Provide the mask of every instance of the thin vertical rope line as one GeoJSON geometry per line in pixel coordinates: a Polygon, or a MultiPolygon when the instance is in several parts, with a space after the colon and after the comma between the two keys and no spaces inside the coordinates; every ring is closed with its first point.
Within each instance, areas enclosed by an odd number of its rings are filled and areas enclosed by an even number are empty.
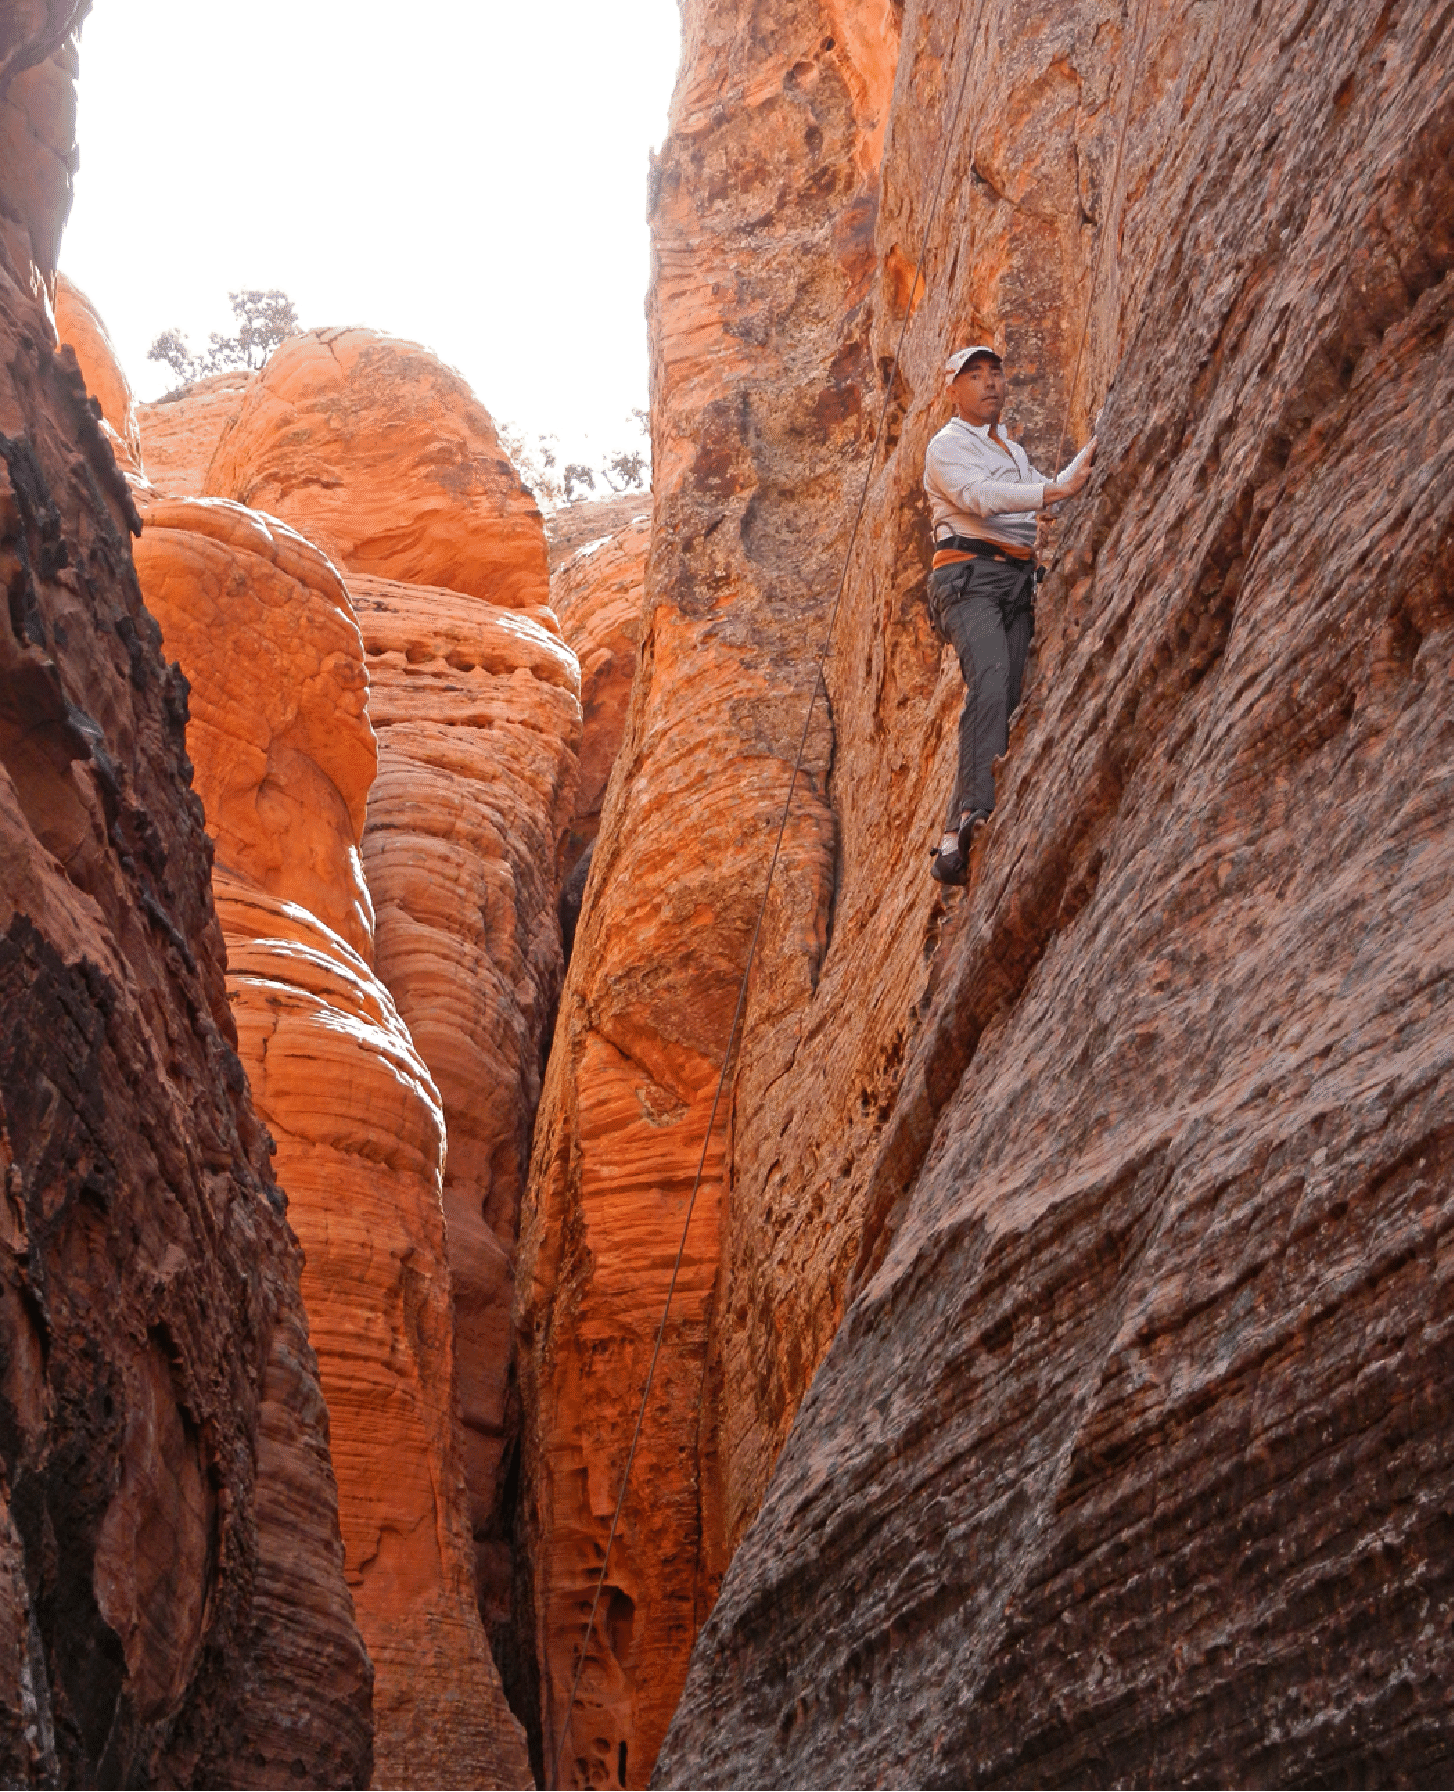
{"type": "Polygon", "coordinates": [[[1124,148],[1127,135],[1132,102],[1138,84],[1146,27],[1149,17],[1149,0],[1142,0],[1140,23],[1138,27],[1131,75],[1116,148],[1111,182],[1106,201],[1106,217],[1101,230],[1071,382],[1067,395],[1059,440],[1051,468],[1051,479],[1058,478],[1087,339],[1091,312],[1099,281],[1106,243],[1111,233],[1109,227],[1116,208],[1124,148]]]}

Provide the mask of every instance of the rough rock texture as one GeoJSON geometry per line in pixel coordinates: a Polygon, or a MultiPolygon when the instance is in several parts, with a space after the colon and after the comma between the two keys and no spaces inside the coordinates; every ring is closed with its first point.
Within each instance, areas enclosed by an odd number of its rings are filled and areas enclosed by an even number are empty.
{"type": "Polygon", "coordinates": [[[650,537],[649,510],[608,535],[584,542],[551,573],[550,600],[564,637],[579,661],[582,717],[575,813],[565,853],[566,864],[572,866],[598,833],[607,784],[623,738],[642,631],[643,582],[650,537]]]}
{"type": "Polygon", "coordinates": [[[135,399],[104,324],[89,299],[62,274],[56,274],[53,316],[59,341],[73,349],[87,390],[100,406],[102,429],[108,434],[118,463],[129,472],[140,473],[141,453],[135,399]]]}
{"type": "Polygon", "coordinates": [[[89,0],[10,0],[0,18],[0,241],[11,276],[22,288],[48,308],[52,300],[61,233],[70,208],[73,178],[78,164],[75,130],[79,27],[89,8],[89,0]]]}
{"type": "MultiPolygon", "coordinates": [[[[877,235],[884,274],[878,332],[905,303],[894,249],[922,231],[963,56],[977,55],[903,378],[896,451],[878,480],[830,680],[844,872],[829,953],[792,1071],[751,1105],[758,1135],[792,1114],[778,1145],[787,1243],[805,1208],[848,1264],[857,1295],[798,1406],[818,1354],[731,1307],[729,1262],[723,1448],[760,1396],[733,1376],[734,1348],[781,1387],[795,1425],[698,1647],[657,1772],[662,1783],[1440,1782],[1454,1764],[1454,24],[1446,7],[908,8],[877,235]],[[1089,363],[1071,435],[1104,396],[1103,454],[1041,607],[1038,656],[971,889],[942,926],[927,998],[888,1017],[903,1035],[861,1097],[883,1124],[877,1150],[848,1160],[822,1097],[845,1080],[850,1036],[884,1024],[833,1000],[840,952],[852,963],[870,926],[868,885],[934,947],[933,913],[899,889],[923,870],[886,829],[927,835],[943,792],[946,712],[926,681],[923,627],[907,617],[922,572],[915,488],[944,344],[976,328],[1001,329],[1020,368],[1034,371],[1039,403],[1019,402],[1036,459],[1055,449],[1097,229],[1119,249],[1094,297],[1089,363]],[[1115,130],[1129,97],[1127,160],[1110,190],[1115,130]],[[1131,90],[1136,24],[1147,18],[1140,79],[1131,90]]],[[[731,1202],[763,1202],[765,1146],[752,1147],[743,1071],[731,1202]]],[[[738,1510],[748,1517],[772,1434],[737,1446],[738,1510]]],[[[903,1002],[914,982],[886,951],[875,1000],[903,1002]]],[[[771,1297],[788,1276],[761,1243],[755,1285],[771,1297]]]]}
{"type": "Polygon", "coordinates": [[[135,512],[72,355],[57,352],[46,303],[73,162],[75,6],[9,6],[0,25],[0,561],[9,604],[0,635],[0,1331],[0,1770],[9,1783],[357,1784],[370,1778],[370,1671],[345,1582],[325,1413],[298,1289],[299,1261],[236,1053],[209,881],[210,853],[185,751],[186,681],[165,666],[130,560],[135,512]]]}
{"type": "Polygon", "coordinates": [[[258,375],[243,369],[213,375],[190,385],[180,395],[137,407],[138,428],[146,476],[159,492],[181,496],[196,496],[205,489],[208,470],[222,434],[235,418],[258,375]]]}
{"type": "Polygon", "coordinates": [[[461,1407],[481,1609],[493,1627],[506,1623],[510,1598],[509,1513],[502,1504],[501,1463],[515,1427],[508,1416],[511,1288],[518,1218],[541,1079],[543,1050],[561,986],[561,945],[554,905],[560,848],[573,808],[580,715],[578,670],[549,609],[502,609],[461,593],[354,575],[349,585],[368,655],[371,718],[379,738],[379,772],[370,794],[362,857],[378,914],[375,962],[439,1087],[448,1133],[443,1195],[454,1296],[461,1407]]]}
{"type": "Polygon", "coordinates": [[[134,551],[143,593],[191,684],[188,744],[219,868],[245,875],[263,891],[305,908],[365,958],[372,952],[373,912],[358,848],[376,763],[376,745],[368,714],[368,682],[357,623],[340,578],[317,549],[277,521],[221,500],[145,499],[145,530],[134,551]]]}
{"type": "Polygon", "coordinates": [[[339,575],[317,549],[274,520],[216,499],[150,501],[136,559],[147,601],[193,684],[189,745],[217,849],[216,896],[229,951],[229,992],[255,1100],[277,1143],[275,1166],[307,1256],[302,1286],[330,1413],[347,1575],[375,1667],[375,1766],[383,1784],[515,1784],[529,1773],[520,1729],[508,1712],[474,1601],[473,1566],[457,1426],[453,1326],[440,1197],[445,1128],[438,1093],[385,988],[369,967],[374,922],[359,849],[376,762],[362,640],[339,575]]]}
{"type": "Polygon", "coordinates": [[[221,436],[201,490],[283,517],[349,571],[450,588],[507,607],[541,604],[547,576],[544,541],[537,507],[498,441],[492,421],[463,378],[420,347],[364,329],[329,329],[293,337],[273,354],[221,436]]]}
{"type": "Polygon", "coordinates": [[[629,491],[608,498],[584,500],[563,506],[547,514],[544,519],[549,569],[552,576],[579,548],[624,530],[636,517],[650,512],[651,497],[649,492],[629,491]]]}
{"type": "Polygon", "coordinates": [[[443,1198],[459,1337],[460,1390],[480,1604],[492,1626],[504,1625],[510,1600],[509,1510],[500,1470],[514,1427],[509,1415],[510,1300],[518,1219],[544,1055],[560,987],[563,955],[555,906],[566,830],[572,819],[580,719],[578,671],[550,611],[545,535],[537,508],[499,446],[490,417],[459,376],[414,345],[358,329],[299,336],[275,352],[216,449],[206,485],[277,511],[326,547],[346,571],[366,633],[380,758],[363,845],[369,887],[379,911],[375,963],[440,1090],[449,1140],[443,1198]]]}
{"type": "MultiPolygon", "coordinates": [[[[891,29],[844,31],[839,8],[797,0],[751,37],[731,10],[690,9],[670,132],[654,174],[653,409],[654,522],[638,672],[617,775],[604,814],[538,1123],[530,1202],[523,1220],[518,1322],[526,1421],[524,1524],[540,1640],[545,1771],[549,1772],[689,1198],[706,1140],[713,1097],[836,576],[851,469],[873,425],[867,298],[873,270],[873,183],[893,66],[891,29]]],[[[706,1340],[719,1259],[721,1189],[732,1116],[724,1105],[712,1136],[642,1442],[561,1763],[562,1783],[640,1783],[649,1771],[722,1564],[714,1455],[706,1340]]],[[[835,823],[826,798],[833,728],[819,706],[767,916],[748,1024],[754,1032],[807,1001],[823,958],[835,876],[835,823]]]]}

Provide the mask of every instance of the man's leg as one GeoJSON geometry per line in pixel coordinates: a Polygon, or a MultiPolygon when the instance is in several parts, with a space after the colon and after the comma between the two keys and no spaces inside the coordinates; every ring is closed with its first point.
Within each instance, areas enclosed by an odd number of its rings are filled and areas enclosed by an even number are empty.
{"type": "Polygon", "coordinates": [[[1008,659],[1007,698],[1007,718],[1012,717],[1019,706],[1023,674],[1034,627],[1034,588],[1033,575],[1025,579],[1020,589],[1010,600],[1010,608],[1004,619],[1008,659]]]}
{"type": "Polygon", "coordinates": [[[1000,604],[999,563],[975,561],[974,575],[944,606],[941,615],[942,629],[957,653],[966,688],[959,729],[959,772],[946,817],[946,831],[954,831],[965,813],[989,814],[994,805],[993,759],[1005,750],[1010,658],[1000,604]]]}

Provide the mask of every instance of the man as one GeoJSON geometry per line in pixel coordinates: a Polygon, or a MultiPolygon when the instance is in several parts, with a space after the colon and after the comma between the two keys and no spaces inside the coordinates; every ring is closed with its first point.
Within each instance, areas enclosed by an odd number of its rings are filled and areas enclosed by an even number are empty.
{"type": "Polygon", "coordinates": [[[946,380],[956,416],[934,436],[928,448],[923,481],[931,509],[936,548],[928,592],[931,618],[957,654],[967,690],[959,730],[958,776],[930,874],[942,884],[965,882],[974,828],[987,818],[994,804],[993,760],[1006,750],[1009,717],[1016,707],[1034,619],[1036,514],[1078,493],[1088,480],[1097,445],[1094,438],[1054,481],[1032,467],[1019,443],[1008,440],[999,424],[1006,389],[1002,358],[991,346],[977,344],[957,350],[946,362],[946,380]]]}

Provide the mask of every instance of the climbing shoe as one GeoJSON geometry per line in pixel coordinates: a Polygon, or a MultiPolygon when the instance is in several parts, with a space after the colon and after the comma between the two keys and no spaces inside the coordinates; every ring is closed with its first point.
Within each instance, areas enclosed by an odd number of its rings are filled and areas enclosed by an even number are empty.
{"type": "Polygon", "coordinates": [[[966,881],[967,861],[959,849],[959,834],[954,831],[946,831],[931,858],[930,875],[941,884],[959,886],[966,881]]]}
{"type": "Polygon", "coordinates": [[[966,882],[973,838],[976,827],[988,820],[987,813],[973,810],[962,815],[957,829],[946,830],[931,857],[930,875],[941,884],[959,886],[966,882]]]}
{"type": "Polygon", "coordinates": [[[988,813],[983,811],[971,811],[961,816],[957,835],[958,853],[967,871],[974,837],[977,829],[988,822],[988,813]]]}

